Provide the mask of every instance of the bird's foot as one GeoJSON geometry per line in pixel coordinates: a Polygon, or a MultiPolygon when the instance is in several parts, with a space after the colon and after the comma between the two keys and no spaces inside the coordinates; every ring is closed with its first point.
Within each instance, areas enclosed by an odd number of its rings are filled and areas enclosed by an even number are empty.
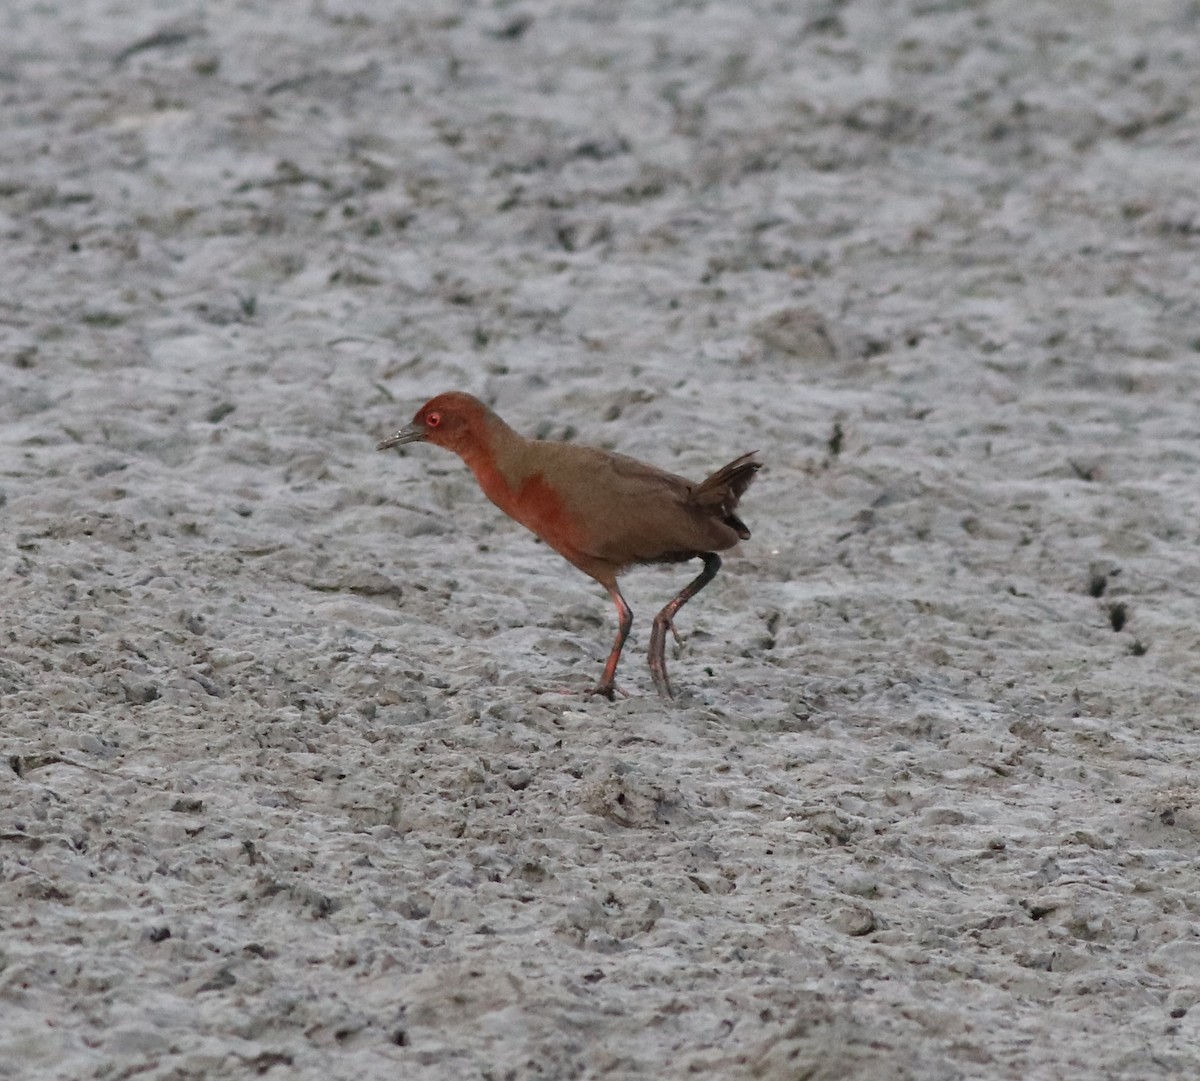
{"type": "Polygon", "coordinates": [[[602,696],[610,701],[614,701],[616,693],[625,698],[631,697],[624,689],[612,682],[606,683],[602,682],[584,692],[585,697],[602,696]]]}

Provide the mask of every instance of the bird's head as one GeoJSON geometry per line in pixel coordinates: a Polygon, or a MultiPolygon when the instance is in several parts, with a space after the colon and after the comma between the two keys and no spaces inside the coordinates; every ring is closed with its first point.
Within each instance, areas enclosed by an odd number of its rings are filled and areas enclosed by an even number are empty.
{"type": "Polygon", "coordinates": [[[460,392],[447,392],[434,397],[418,410],[411,423],[377,444],[377,451],[416,442],[429,442],[453,451],[461,455],[481,441],[491,411],[482,402],[470,395],[460,392]]]}

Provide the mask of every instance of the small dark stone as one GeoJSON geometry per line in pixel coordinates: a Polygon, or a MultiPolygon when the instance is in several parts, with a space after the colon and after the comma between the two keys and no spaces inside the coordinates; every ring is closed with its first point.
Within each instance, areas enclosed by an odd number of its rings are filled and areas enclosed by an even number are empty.
{"type": "Polygon", "coordinates": [[[509,788],[515,791],[523,791],[530,785],[532,778],[530,771],[523,769],[514,769],[510,767],[511,772],[506,775],[504,779],[509,788]]]}
{"type": "Polygon", "coordinates": [[[291,1066],[294,1060],[292,1055],[282,1052],[266,1051],[247,1061],[247,1065],[251,1066],[257,1074],[261,1075],[266,1073],[277,1065],[291,1066]]]}
{"type": "Polygon", "coordinates": [[[126,700],[131,704],[142,705],[152,702],[159,698],[160,693],[158,688],[155,684],[148,682],[130,682],[122,685],[126,700]]]}
{"type": "Polygon", "coordinates": [[[515,40],[521,38],[534,22],[534,17],[526,13],[522,13],[517,15],[495,31],[492,36],[502,40],[515,40]]]}
{"type": "Polygon", "coordinates": [[[217,973],[198,988],[198,992],[202,992],[220,990],[230,987],[236,983],[236,977],[232,971],[228,968],[222,968],[217,973]]]}

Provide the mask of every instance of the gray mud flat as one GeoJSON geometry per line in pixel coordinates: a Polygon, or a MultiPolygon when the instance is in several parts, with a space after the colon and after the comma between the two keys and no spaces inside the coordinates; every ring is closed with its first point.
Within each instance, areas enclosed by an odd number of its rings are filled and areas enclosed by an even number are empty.
{"type": "Polygon", "coordinates": [[[0,19],[0,1077],[17,1079],[410,1078],[1110,1079],[1200,1077],[1200,7],[1188,0],[1017,2],[386,3],[373,0],[184,3],[8,0],[0,19]],[[681,617],[674,706],[654,698],[643,658],[651,616],[690,568],[636,570],[625,587],[637,618],[616,704],[586,699],[615,630],[607,597],[489,505],[459,461],[428,446],[382,456],[371,448],[431,394],[453,387],[484,395],[518,429],[615,448],[696,478],[748,449],[769,463],[742,505],[753,535],[681,617]]]}

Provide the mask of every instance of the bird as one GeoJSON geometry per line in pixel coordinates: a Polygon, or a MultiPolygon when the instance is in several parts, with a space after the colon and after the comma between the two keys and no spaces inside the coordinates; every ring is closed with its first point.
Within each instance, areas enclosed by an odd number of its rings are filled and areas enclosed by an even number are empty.
{"type": "Polygon", "coordinates": [[[713,579],[722,565],[718,553],[732,548],[751,533],[736,513],[740,499],[761,467],[758,451],[742,454],[698,484],[623,454],[576,444],[525,438],[478,398],[458,390],[437,394],[418,409],[410,423],[376,444],[379,451],[424,441],[456,453],[471,470],[484,494],[507,515],[521,524],[605,589],[617,608],[618,631],[599,682],[586,693],[614,700],[617,667],[634,617],[618,586],[618,578],[633,565],[703,561],[703,569],[654,617],[650,639],[649,668],[657,693],[666,700],[674,697],[665,662],[665,639],[668,629],[680,641],[673,622],[681,607],[713,579]]]}

